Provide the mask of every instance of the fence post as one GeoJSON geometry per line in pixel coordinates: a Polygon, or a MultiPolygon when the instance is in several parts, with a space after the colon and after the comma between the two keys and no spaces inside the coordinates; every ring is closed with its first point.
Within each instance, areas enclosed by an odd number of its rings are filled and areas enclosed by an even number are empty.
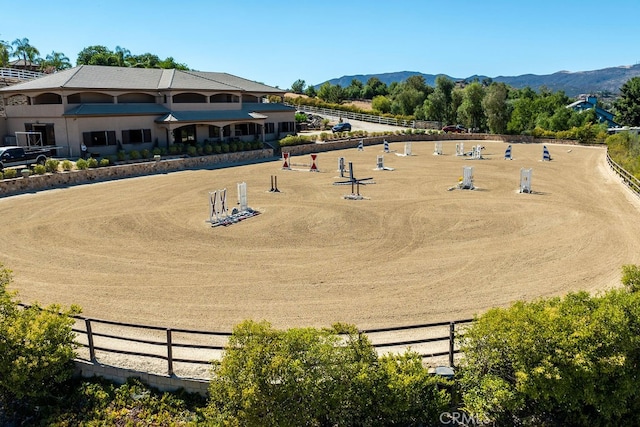
{"type": "Polygon", "coordinates": [[[172,338],[171,329],[167,329],[167,353],[168,371],[168,375],[172,377],[174,373],[173,368],[172,347],[172,338]]]}
{"type": "Polygon", "coordinates": [[[449,367],[454,367],[454,363],[455,339],[455,322],[450,322],[449,339],[449,367]]]}
{"type": "Polygon", "coordinates": [[[94,345],[92,332],[91,323],[89,318],[85,318],[85,325],[87,336],[89,351],[90,359],[93,363],[94,362],[96,361],[95,354],[95,349],[94,345]]]}

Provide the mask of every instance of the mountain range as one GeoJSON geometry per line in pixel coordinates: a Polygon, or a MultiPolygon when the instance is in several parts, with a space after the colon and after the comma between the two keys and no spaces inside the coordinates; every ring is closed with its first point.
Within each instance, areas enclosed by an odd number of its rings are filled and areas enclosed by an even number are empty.
{"type": "MultiPolygon", "coordinates": [[[[328,80],[330,84],[348,87],[353,79],[359,80],[364,84],[372,77],[376,77],[381,81],[388,85],[394,82],[401,82],[414,75],[421,75],[427,85],[434,87],[436,78],[442,75],[454,81],[462,81],[471,82],[476,80],[481,82],[487,79],[497,82],[502,82],[515,88],[529,87],[535,90],[545,87],[552,91],[564,91],[567,96],[575,97],[581,94],[592,94],[617,95],[622,85],[631,78],[640,76],[640,63],[630,66],[619,66],[590,71],[571,72],[565,71],[560,71],[552,74],[544,75],[526,74],[518,76],[503,76],[491,77],[479,75],[475,75],[464,78],[454,77],[443,74],[426,74],[419,72],[405,71],[376,74],[345,76],[328,80]]],[[[315,86],[318,88],[323,84],[315,86]]]]}

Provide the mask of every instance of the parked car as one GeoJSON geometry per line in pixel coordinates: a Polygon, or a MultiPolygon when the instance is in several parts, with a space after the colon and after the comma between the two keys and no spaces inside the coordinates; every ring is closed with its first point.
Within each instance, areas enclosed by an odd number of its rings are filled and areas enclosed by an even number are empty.
{"type": "Polygon", "coordinates": [[[340,132],[350,132],[351,130],[351,124],[346,122],[342,122],[344,123],[339,123],[331,128],[333,133],[340,132]]]}
{"type": "Polygon", "coordinates": [[[461,125],[447,125],[449,126],[445,126],[441,129],[446,133],[463,133],[467,132],[467,129],[461,125]]]}

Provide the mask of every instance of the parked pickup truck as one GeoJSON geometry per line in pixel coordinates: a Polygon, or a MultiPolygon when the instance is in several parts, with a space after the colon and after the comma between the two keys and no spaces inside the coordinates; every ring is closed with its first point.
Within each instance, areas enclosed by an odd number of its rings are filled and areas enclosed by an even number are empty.
{"type": "Polygon", "coordinates": [[[40,164],[44,165],[47,159],[51,155],[51,150],[46,148],[35,148],[15,146],[0,146],[0,169],[23,166],[29,167],[34,164],[40,164]]]}

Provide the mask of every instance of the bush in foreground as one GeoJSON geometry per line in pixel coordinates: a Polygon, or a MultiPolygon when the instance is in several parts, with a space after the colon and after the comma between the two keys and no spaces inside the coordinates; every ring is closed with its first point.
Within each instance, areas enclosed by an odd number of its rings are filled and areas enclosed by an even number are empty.
{"type": "Polygon", "coordinates": [[[79,308],[74,306],[62,313],[59,305],[53,305],[44,309],[36,304],[24,309],[20,307],[15,299],[15,293],[6,290],[11,281],[11,271],[0,265],[0,425],[4,425],[3,414],[9,418],[21,417],[34,411],[38,406],[55,404],[59,398],[57,391],[62,384],[70,378],[73,372],[72,360],[75,355],[75,335],[71,329],[74,322],[71,316],[80,313],[79,308]]]}
{"type": "Polygon", "coordinates": [[[450,402],[446,381],[429,375],[416,354],[410,353],[400,356],[378,357],[371,343],[352,326],[336,325],[330,329],[301,328],[284,331],[275,330],[267,323],[246,321],[235,328],[222,361],[214,364],[207,415],[210,421],[222,425],[256,425],[289,426],[312,425],[432,425],[450,402]]]}
{"type": "Polygon", "coordinates": [[[570,294],[563,298],[552,298],[528,303],[519,302],[507,309],[494,309],[481,316],[464,335],[462,349],[464,353],[460,382],[465,409],[480,418],[494,421],[499,425],[557,425],[588,426],[635,425],[640,408],[640,397],[637,392],[637,375],[640,364],[640,294],[623,289],[611,291],[601,296],[593,297],[584,292],[570,294]]]}

